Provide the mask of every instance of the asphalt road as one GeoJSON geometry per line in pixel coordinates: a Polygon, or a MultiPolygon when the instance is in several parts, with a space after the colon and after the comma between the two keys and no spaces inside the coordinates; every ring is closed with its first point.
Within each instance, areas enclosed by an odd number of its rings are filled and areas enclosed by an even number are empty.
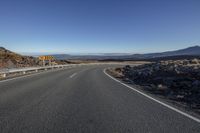
{"type": "Polygon", "coordinates": [[[103,68],[107,66],[83,66],[85,67],[80,67],[57,71],[55,71],[33,75],[28,77],[20,78],[4,82],[0,82],[0,133],[78,133],[158,133],[200,133],[200,123],[199,123],[157,103],[118,83],[107,76],[103,72],[103,68]]]}

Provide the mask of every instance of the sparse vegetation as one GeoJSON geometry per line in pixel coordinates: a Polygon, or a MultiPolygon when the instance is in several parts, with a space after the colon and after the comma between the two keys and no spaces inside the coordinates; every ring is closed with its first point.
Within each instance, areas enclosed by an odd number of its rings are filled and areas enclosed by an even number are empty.
{"type": "Polygon", "coordinates": [[[39,64],[39,60],[36,59],[36,58],[28,56],[23,56],[10,51],[2,47],[0,47],[0,68],[9,68],[18,67],[22,67],[37,66],[39,64]]]}
{"type": "Polygon", "coordinates": [[[185,106],[189,108],[195,109],[199,114],[200,112],[200,60],[198,59],[192,59],[190,60],[174,60],[162,61],[154,63],[137,66],[132,67],[130,66],[126,66],[122,68],[117,68],[113,70],[115,71],[112,70],[111,74],[115,73],[114,76],[122,79],[126,82],[133,84],[138,85],[145,90],[154,94],[163,96],[164,97],[168,99],[172,100],[185,106]]]}

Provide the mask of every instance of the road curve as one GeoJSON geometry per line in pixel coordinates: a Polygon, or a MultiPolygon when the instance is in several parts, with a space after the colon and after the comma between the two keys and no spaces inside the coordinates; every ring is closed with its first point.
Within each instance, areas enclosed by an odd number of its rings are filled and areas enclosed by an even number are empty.
{"type": "Polygon", "coordinates": [[[48,72],[3,82],[0,82],[0,133],[129,133],[190,133],[200,133],[200,125],[199,123],[163,106],[120,84],[110,78],[103,73],[103,69],[108,66],[84,66],[82,67],[72,68],[64,70],[48,72]]]}

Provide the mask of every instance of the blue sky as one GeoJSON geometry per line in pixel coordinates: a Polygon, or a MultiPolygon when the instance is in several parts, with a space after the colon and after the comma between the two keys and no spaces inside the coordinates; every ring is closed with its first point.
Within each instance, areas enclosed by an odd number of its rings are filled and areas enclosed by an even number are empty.
{"type": "Polygon", "coordinates": [[[145,53],[172,50],[200,44],[200,0],[0,0],[0,45],[16,52],[31,52],[68,53],[145,53]]]}

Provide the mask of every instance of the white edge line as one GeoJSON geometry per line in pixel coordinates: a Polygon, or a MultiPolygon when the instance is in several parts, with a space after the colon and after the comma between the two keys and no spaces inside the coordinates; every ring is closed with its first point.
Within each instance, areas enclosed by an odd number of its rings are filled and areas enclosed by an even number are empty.
{"type": "Polygon", "coordinates": [[[184,112],[171,106],[156,99],[138,90],[128,85],[113,77],[106,72],[106,69],[103,70],[104,74],[105,74],[112,79],[117,82],[129,88],[129,89],[133,89],[131,90],[135,91],[140,94],[158,103],[172,110],[185,116],[186,117],[187,117],[199,123],[200,123],[200,119],[199,119],[184,112]]]}

